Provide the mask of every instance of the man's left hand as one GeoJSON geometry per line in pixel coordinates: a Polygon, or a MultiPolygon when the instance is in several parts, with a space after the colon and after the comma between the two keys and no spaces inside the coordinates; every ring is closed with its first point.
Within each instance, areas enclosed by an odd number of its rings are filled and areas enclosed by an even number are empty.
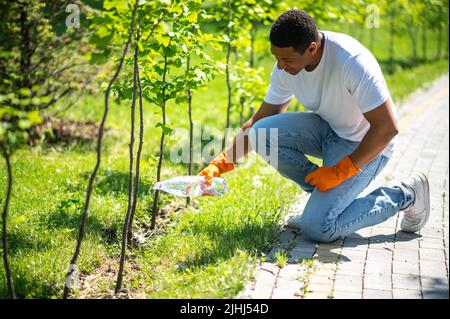
{"type": "Polygon", "coordinates": [[[315,187],[321,192],[326,191],[339,185],[345,181],[361,171],[360,169],[356,167],[349,156],[345,156],[339,163],[333,166],[326,166],[320,167],[306,176],[305,181],[315,187]]]}

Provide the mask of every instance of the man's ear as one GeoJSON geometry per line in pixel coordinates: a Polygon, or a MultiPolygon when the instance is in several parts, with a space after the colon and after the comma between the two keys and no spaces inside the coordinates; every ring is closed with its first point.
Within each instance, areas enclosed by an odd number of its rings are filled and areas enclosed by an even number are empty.
{"type": "Polygon", "coordinates": [[[318,46],[316,42],[312,42],[308,48],[307,51],[311,54],[309,55],[314,55],[317,51],[318,46]]]}

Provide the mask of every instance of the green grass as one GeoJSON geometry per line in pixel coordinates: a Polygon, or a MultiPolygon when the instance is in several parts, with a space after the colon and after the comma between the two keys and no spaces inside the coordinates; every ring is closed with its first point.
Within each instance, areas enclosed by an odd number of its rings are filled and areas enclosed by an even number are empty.
{"type": "Polygon", "coordinates": [[[425,88],[435,79],[441,75],[447,73],[449,67],[448,60],[441,60],[439,61],[430,62],[422,64],[410,69],[398,69],[394,74],[386,76],[386,81],[396,104],[401,104],[408,96],[414,90],[421,88],[425,88]]]}
{"type": "MultiPolygon", "coordinates": [[[[154,237],[136,252],[135,266],[140,271],[130,271],[127,277],[131,283],[144,281],[144,290],[150,298],[191,296],[202,297],[232,297],[242,286],[249,275],[245,270],[249,262],[268,246],[279,226],[279,222],[286,212],[286,205],[297,197],[298,189],[294,184],[284,179],[274,171],[261,175],[260,167],[265,164],[260,163],[247,167],[243,165],[227,175],[231,191],[223,198],[198,198],[198,208],[185,210],[182,214],[174,215],[165,235],[154,237]],[[258,174],[262,183],[258,187],[253,186],[253,179],[258,174]]],[[[93,164],[93,156],[89,152],[84,154],[22,150],[14,156],[13,162],[15,181],[11,209],[9,229],[11,260],[17,292],[20,297],[56,297],[60,296],[66,268],[75,244],[78,222],[89,172],[93,164]]],[[[84,242],[79,265],[83,274],[95,273],[100,269],[105,259],[117,259],[119,251],[119,236],[126,205],[126,176],[125,157],[111,155],[105,157],[105,163],[98,177],[92,203],[86,238],[84,242]]],[[[151,184],[148,175],[144,174],[138,217],[141,222],[149,221],[144,209],[151,199],[149,189],[151,184]]],[[[6,296],[3,268],[0,268],[0,295],[6,296]]],[[[106,294],[112,287],[114,277],[109,277],[103,285],[106,294]]],[[[161,204],[168,204],[173,198],[163,194],[161,204]]],[[[6,180],[2,175],[0,184],[3,189],[6,180]]]]}
{"type": "MultiPolygon", "coordinates": [[[[160,119],[160,109],[145,102],[145,137],[141,168],[142,176],[137,214],[137,230],[146,239],[140,247],[133,250],[128,262],[124,284],[129,296],[156,298],[230,298],[236,295],[252,275],[248,266],[265,253],[271,245],[289,205],[298,198],[301,189],[259,160],[243,163],[234,171],[224,175],[230,185],[230,191],[224,198],[199,198],[194,201],[194,207],[183,209],[184,201],[165,195],[160,197],[160,205],[167,215],[164,231],[151,236],[144,226],[149,223],[148,209],[152,202],[151,189],[156,173],[155,167],[160,129],[153,127],[160,119]]],[[[88,180],[95,163],[94,145],[49,146],[22,148],[13,157],[14,188],[10,209],[9,230],[11,265],[18,296],[28,298],[56,298],[61,297],[65,273],[74,249],[80,215],[88,180]]],[[[129,123],[129,103],[122,102],[120,106],[112,102],[104,143],[103,158],[92,199],[86,237],[83,244],[79,264],[83,281],[93,286],[79,292],[79,296],[109,297],[114,285],[120,249],[120,235],[127,202],[129,123]]],[[[194,120],[202,125],[203,132],[220,137],[224,125],[227,99],[224,76],[222,75],[194,95],[194,120]]],[[[394,100],[400,101],[413,91],[440,75],[448,72],[448,61],[439,61],[401,69],[397,66],[395,74],[385,75],[394,100]]],[[[103,111],[103,95],[82,97],[64,116],[82,121],[99,121],[103,111]]],[[[183,139],[179,134],[168,137],[162,175],[162,179],[186,173],[186,166],[171,163],[168,159],[169,152],[183,139]]],[[[261,28],[257,44],[260,49],[258,62],[266,69],[265,79],[268,83],[274,60],[268,54],[267,28],[261,28]]],[[[188,128],[187,106],[169,103],[167,117],[172,127],[188,128]]],[[[0,265],[0,297],[7,296],[3,264],[0,265]]],[[[397,44],[400,52],[407,52],[407,38],[400,38],[397,44]]],[[[6,173],[0,175],[0,194],[4,193],[6,185],[6,173]]],[[[379,29],[378,43],[386,43],[387,32],[379,29]]],[[[386,59],[386,50],[378,45],[376,54],[382,59],[386,59]]],[[[0,172],[6,172],[3,160],[0,164],[0,172]]],[[[224,58],[220,53],[215,53],[215,58],[224,58]]],[[[398,59],[409,59],[407,53],[398,59]]],[[[195,173],[200,169],[201,163],[194,168],[195,173]]]]}
{"type": "Polygon", "coordinates": [[[314,258],[304,259],[300,259],[297,263],[302,271],[301,274],[296,279],[302,283],[299,293],[300,296],[304,296],[308,291],[308,286],[310,281],[310,277],[312,273],[313,273],[317,270],[318,266],[318,260],[313,257],[314,258]]]}
{"type": "Polygon", "coordinates": [[[280,251],[282,250],[275,252],[274,258],[275,264],[280,268],[282,268],[286,266],[289,258],[288,255],[289,254],[285,251],[280,251]]]}

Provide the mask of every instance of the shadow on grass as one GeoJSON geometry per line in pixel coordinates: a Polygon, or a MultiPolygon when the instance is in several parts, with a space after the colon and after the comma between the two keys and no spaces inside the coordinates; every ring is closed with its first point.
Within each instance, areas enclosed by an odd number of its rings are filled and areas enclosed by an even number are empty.
{"type": "MultiPolygon", "coordinates": [[[[47,276],[37,273],[31,272],[27,267],[14,267],[13,280],[17,299],[29,299],[33,298],[42,299],[51,299],[60,298],[62,295],[62,291],[64,283],[64,277],[59,278],[56,276],[47,276]]],[[[0,285],[0,298],[7,298],[9,296],[6,285],[0,285]]],[[[61,271],[61,275],[66,272],[61,271]]]]}
{"type": "MultiPolygon", "coordinates": [[[[13,272],[16,291],[19,298],[51,298],[60,296],[65,272],[66,263],[73,252],[78,235],[84,201],[84,196],[80,194],[71,194],[56,205],[51,210],[34,215],[29,221],[11,229],[8,235],[8,239],[11,259],[17,261],[13,263],[13,272]],[[54,269],[55,265],[59,265],[60,269],[54,269]],[[31,264],[26,264],[29,260],[34,262],[31,264]]],[[[102,242],[104,246],[120,247],[122,221],[120,218],[107,223],[94,213],[90,212],[86,225],[86,233],[89,237],[102,242]]],[[[0,289],[0,298],[7,296],[7,292],[0,289]]],[[[84,240],[86,246],[86,236],[84,240]]],[[[86,257],[90,260],[91,256],[86,257]]]]}
{"type": "Polygon", "coordinates": [[[212,249],[205,249],[198,255],[196,255],[194,259],[188,260],[180,264],[179,271],[183,271],[185,268],[207,266],[205,265],[215,264],[220,261],[232,258],[238,250],[249,252],[251,254],[258,252],[267,250],[268,246],[277,234],[279,226],[277,224],[268,222],[263,224],[247,222],[243,222],[242,225],[237,225],[231,229],[222,231],[214,224],[199,226],[191,226],[190,231],[195,234],[205,234],[210,237],[214,244],[212,249]]]}
{"type": "MultiPolygon", "coordinates": [[[[81,217],[85,201],[85,194],[82,185],[68,185],[70,190],[76,189],[76,193],[67,191],[68,195],[59,201],[52,210],[40,213],[32,217],[32,225],[12,229],[9,233],[9,244],[12,256],[15,251],[42,251],[60,245],[59,240],[70,238],[76,239],[78,235],[81,217]]],[[[110,245],[119,243],[120,239],[121,228],[122,219],[112,220],[106,226],[104,221],[95,214],[95,212],[90,211],[86,225],[86,232],[110,245]]],[[[102,185],[105,194],[109,185],[108,180],[102,185]]],[[[117,186],[117,189],[111,190],[114,192],[123,190],[126,186],[117,186]]],[[[125,178],[114,175],[113,180],[122,180],[125,178]]],[[[142,186],[142,193],[148,191],[148,187],[142,186]]],[[[101,196],[103,194],[96,194],[101,196]]]]}
{"type": "MultiPolygon", "coordinates": [[[[101,176],[97,176],[95,184],[95,193],[101,196],[104,195],[128,195],[129,187],[129,173],[127,173],[116,171],[107,171],[101,176]]],[[[141,177],[139,184],[139,199],[145,195],[147,196],[152,189],[153,182],[148,180],[141,177]]],[[[86,180],[90,178],[92,172],[86,172],[81,175],[86,180]]],[[[134,184],[134,177],[133,182],[134,184]]]]}
{"type": "Polygon", "coordinates": [[[386,59],[378,60],[378,61],[380,65],[383,70],[386,70],[387,73],[392,74],[396,72],[398,70],[405,70],[414,68],[424,64],[439,61],[439,59],[427,59],[419,58],[415,60],[413,59],[395,59],[392,61],[388,60],[390,59],[386,59]]]}
{"type": "MultiPolygon", "coordinates": [[[[38,228],[29,229],[25,228],[10,231],[8,238],[10,250],[10,254],[13,256],[15,252],[20,251],[21,255],[25,251],[30,251],[37,252],[52,249],[62,244],[62,241],[67,241],[69,236],[73,240],[77,240],[82,210],[80,209],[76,212],[59,210],[57,209],[39,217],[38,221],[38,228]]],[[[94,214],[89,214],[86,226],[86,232],[103,241],[109,244],[114,244],[119,242],[120,229],[120,225],[105,226],[94,214]]]]}
{"type": "MultiPolygon", "coordinates": [[[[104,196],[111,195],[115,197],[122,196],[128,197],[129,187],[129,173],[127,173],[116,171],[105,171],[103,170],[96,175],[94,186],[93,195],[100,196],[104,196]]],[[[92,171],[87,171],[80,174],[78,183],[65,185],[65,191],[69,193],[81,193],[85,196],[88,184],[92,171]]],[[[140,199],[145,196],[149,196],[153,194],[153,186],[154,182],[142,175],[139,182],[139,192],[138,196],[140,199]]],[[[134,177],[133,182],[134,184],[134,177]]]]}
{"type": "Polygon", "coordinates": [[[88,141],[80,140],[82,141],[60,142],[53,144],[45,142],[41,142],[35,147],[39,147],[44,155],[50,153],[52,153],[56,151],[60,153],[68,153],[70,152],[81,155],[89,154],[95,152],[96,148],[96,143],[92,141],[88,141]]]}

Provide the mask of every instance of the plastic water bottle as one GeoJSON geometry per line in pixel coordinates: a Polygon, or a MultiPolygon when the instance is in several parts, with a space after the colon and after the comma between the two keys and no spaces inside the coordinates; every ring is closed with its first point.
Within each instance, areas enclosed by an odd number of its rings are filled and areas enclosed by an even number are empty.
{"type": "Polygon", "coordinates": [[[225,179],[221,178],[214,177],[212,180],[212,184],[208,185],[206,182],[205,176],[178,176],[173,178],[155,183],[154,189],[161,190],[174,195],[179,196],[185,197],[208,196],[222,196],[229,190],[228,185],[225,179]]]}

